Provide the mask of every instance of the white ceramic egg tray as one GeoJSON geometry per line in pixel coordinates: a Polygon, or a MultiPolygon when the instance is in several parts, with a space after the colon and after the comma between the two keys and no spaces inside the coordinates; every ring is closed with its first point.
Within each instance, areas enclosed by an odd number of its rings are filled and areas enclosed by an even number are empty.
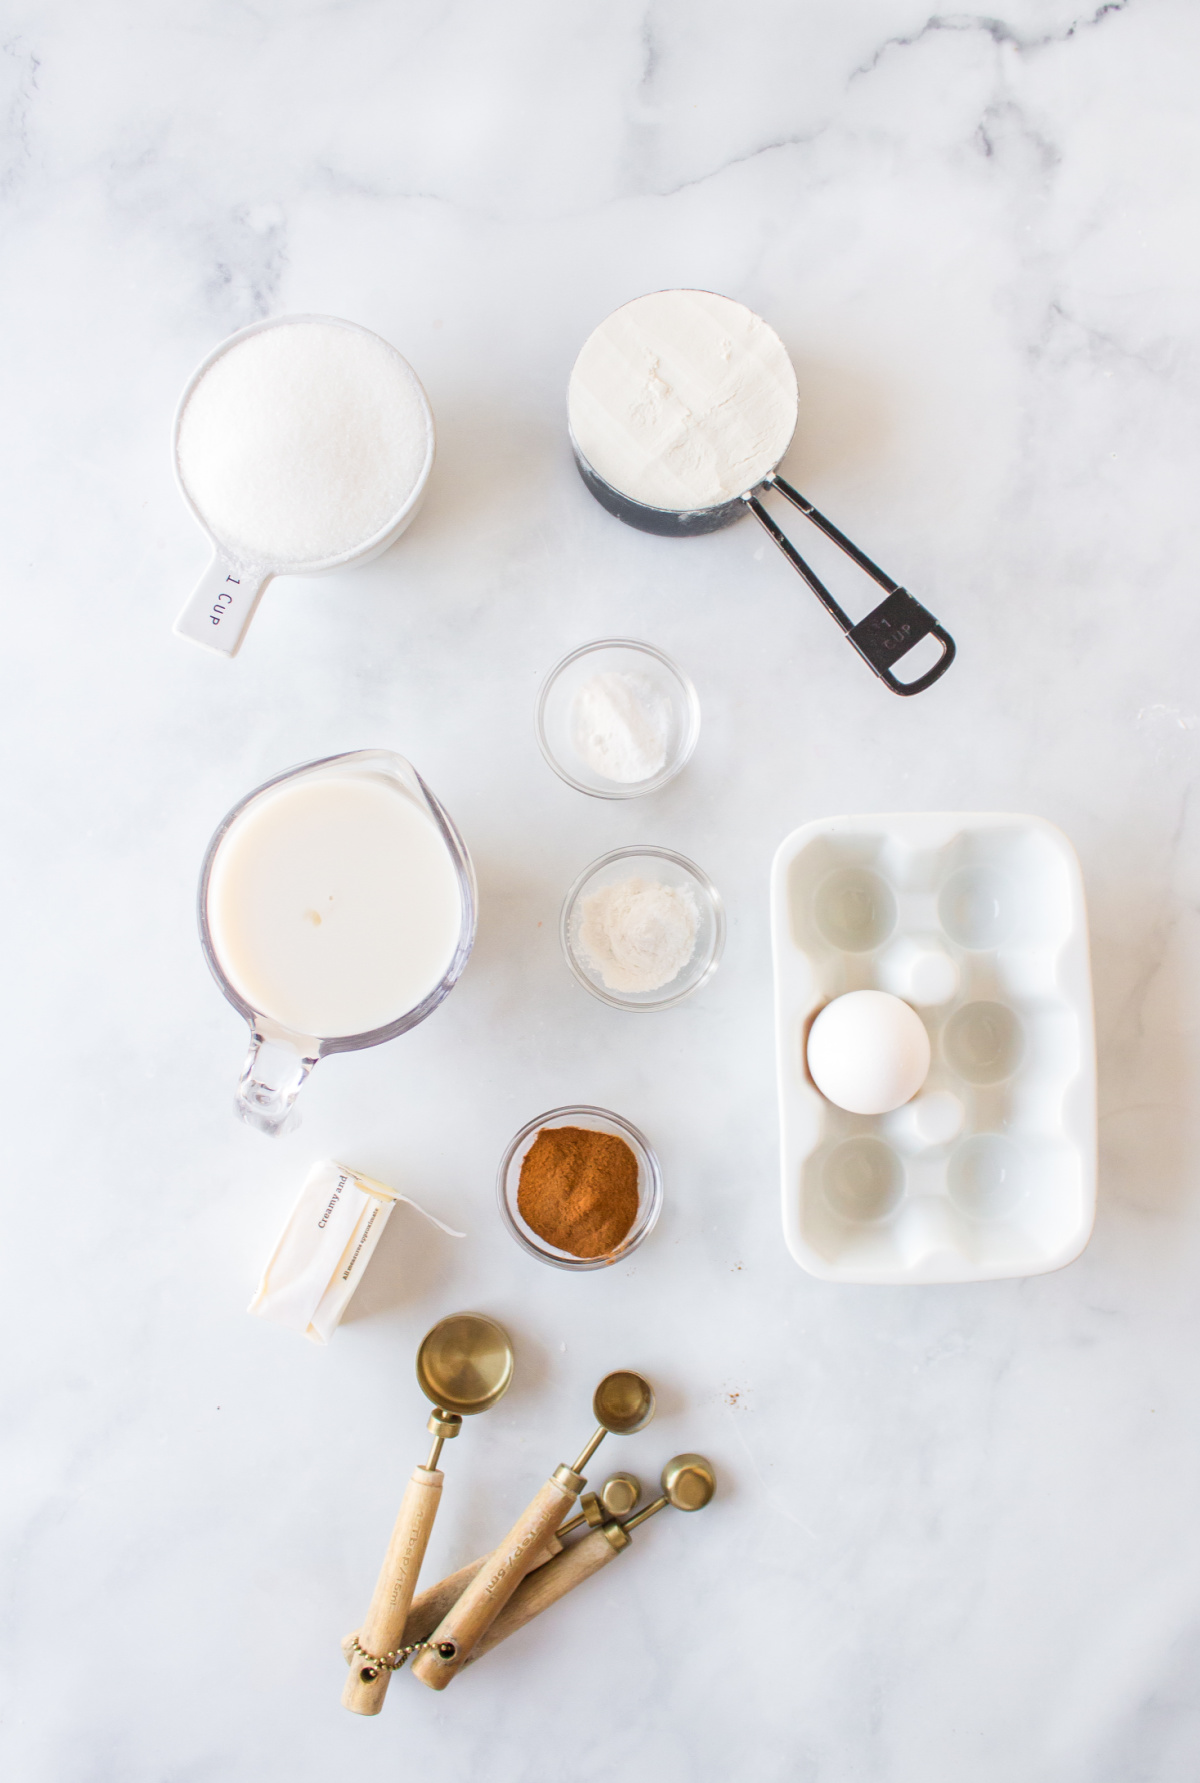
{"type": "Polygon", "coordinates": [[[831,818],[804,825],[785,840],[774,859],[772,886],[784,1233],[792,1256],[810,1273],[829,1280],[876,1284],[969,1281],[1038,1274],[1061,1267],[1080,1255],[1093,1229],[1096,1179],[1096,1081],[1093,1011],[1082,878],[1073,849],[1062,833],[1042,819],[1002,814],[948,813],[831,818]],[[929,1031],[933,1059],[926,1085],[914,1100],[888,1116],[846,1114],[819,1095],[806,1068],[807,1035],[816,1014],[833,998],[860,987],[889,991],[913,1005],[929,1031]]]}

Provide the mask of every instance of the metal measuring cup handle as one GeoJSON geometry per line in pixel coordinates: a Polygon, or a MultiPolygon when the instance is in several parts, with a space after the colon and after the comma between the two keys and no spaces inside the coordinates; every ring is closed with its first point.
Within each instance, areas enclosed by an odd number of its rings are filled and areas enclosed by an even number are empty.
{"type": "Polygon", "coordinates": [[[862,658],[891,691],[905,698],[927,689],[947,671],[956,656],[955,642],[933,615],[884,572],[783,478],[772,472],[760,487],[776,490],[795,507],[888,593],[884,600],[855,625],[753,492],[744,497],[747,506],[843,631],[862,658]],[[893,674],[893,666],[926,636],[933,636],[943,648],[931,670],[909,682],[902,681],[893,674]]]}

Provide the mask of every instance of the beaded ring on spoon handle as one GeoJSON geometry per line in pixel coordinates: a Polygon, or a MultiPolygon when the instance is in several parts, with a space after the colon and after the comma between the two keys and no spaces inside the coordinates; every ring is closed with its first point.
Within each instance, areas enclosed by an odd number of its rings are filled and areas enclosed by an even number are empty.
{"type": "MultiPolygon", "coordinates": [[[[432,1644],[428,1638],[490,1556],[483,1555],[414,1597],[404,1632],[404,1645],[388,1655],[379,1656],[379,1663],[389,1663],[389,1669],[398,1670],[412,1653],[432,1644]]],[[[545,1547],[534,1557],[525,1578],[563,1550],[563,1538],[585,1523],[594,1530],[607,1520],[625,1518],[635,1509],[641,1494],[640,1482],[631,1474],[619,1471],[606,1480],[599,1493],[585,1492],[580,1499],[581,1513],[559,1527],[549,1538],[545,1547]]],[[[348,1664],[353,1663],[356,1654],[371,1658],[359,1644],[357,1631],[344,1637],[341,1648],[348,1664]]]]}

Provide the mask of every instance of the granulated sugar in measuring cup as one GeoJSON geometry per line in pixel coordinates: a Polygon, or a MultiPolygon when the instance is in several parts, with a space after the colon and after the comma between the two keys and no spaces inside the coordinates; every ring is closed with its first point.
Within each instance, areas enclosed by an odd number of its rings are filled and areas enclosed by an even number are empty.
{"type": "Polygon", "coordinates": [[[611,514],[644,531],[679,537],[719,530],[752,511],[873,670],[896,694],[910,695],[929,687],[952,663],[956,646],[932,614],[882,571],[777,473],[797,425],[798,395],[795,374],[783,342],[761,318],[734,300],[703,291],[667,290],[636,299],[612,313],[588,338],[572,370],[568,396],[569,429],[576,461],[588,489],[611,514]],[[774,490],[785,497],[887,592],[886,598],[857,624],[851,620],[758,500],[761,490],[774,490]],[[904,682],[893,673],[896,664],[926,636],[943,647],[932,669],[904,682]]]}
{"type": "Polygon", "coordinates": [[[300,315],[256,323],[229,338],[202,363],[183,392],[174,427],[174,465],[183,497],[214,546],[213,560],[175,624],[177,634],[229,656],[236,654],[262,592],[276,574],[312,575],[367,561],[385,551],[411,523],[419,507],[434,458],[434,423],[426,394],[409,364],[389,343],[357,324],[331,317],[300,315]]]}

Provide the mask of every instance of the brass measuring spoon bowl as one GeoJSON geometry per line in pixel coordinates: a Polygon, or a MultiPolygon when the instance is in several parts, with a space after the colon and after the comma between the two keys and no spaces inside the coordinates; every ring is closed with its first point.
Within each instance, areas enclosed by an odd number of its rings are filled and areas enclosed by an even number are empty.
{"type": "Polygon", "coordinates": [[[579,1513],[555,1532],[560,1539],[585,1523],[592,1529],[598,1528],[607,1521],[626,1516],[634,1509],[641,1495],[641,1485],[636,1476],[626,1472],[618,1472],[608,1478],[597,1493],[588,1491],[581,1496],[579,1513]]]}
{"type": "Polygon", "coordinates": [[[655,1396],[649,1381],[634,1371],[616,1371],[605,1376],[598,1386],[593,1398],[593,1414],[606,1431],[615,1434],[631,1434],[644,1428],[654,1416],[655,1396]]]}
{"type": "Polygon", "coordinates": [[[462,1312],[439,1321],[423,1338],[416,1357],[416,1376],[422,1391],[435,1407],[428,1425],[436,1440],[427,1468],[435,1468],[443,1441],[459,1432],[462,1417],[484,1412],[496,1404],[511,1383],[514,1363],[512,1343],[504,1329],[495,1321],[483,1315],[462,1312]],[[438,1428],[441,1423],[453,1428],[438,1428]]]}
{"type": "Polygon", "coordinates": [[[687,1453],[675,1457],[665,1465],[661,1478],[662,1490],[673,1507],[689,1512],[704,1508],[712,1499],[716,1487],[715,1471],[709,1461],[699,1454],[687,1453]]]}
{"type": "Polygon", "coordinates": [[[712,1499],[716,1485],[715,1470],[707,1458],[695,1453],[685,1453],[673,1457],[664,1467],[661,1478],[662,1496],[623,1523],[624,1530],[631,1530],[668,1505],[687,1512],[703,1509],[712,1499]]]}
{"type": "Polygon", "coordinates": [[[641,1496],[641,1485],[636,1476],[626,1472],[617,1472],[605,1481],[598,1496],[600,1504],[610,1517],[625,1517],[634,1510],[641,1496]]]}
{"type": "Polygon", "coordinates": [[[598,1427],[570,1471],[579,1476],[607,1434],[632,1434],[644,1428],[652,1420],[655,1409],[655,1395],[649,1382],[635,1371],[613,1371],[603,1378],[594,1393],[592,1410],[598,1427]]]}

